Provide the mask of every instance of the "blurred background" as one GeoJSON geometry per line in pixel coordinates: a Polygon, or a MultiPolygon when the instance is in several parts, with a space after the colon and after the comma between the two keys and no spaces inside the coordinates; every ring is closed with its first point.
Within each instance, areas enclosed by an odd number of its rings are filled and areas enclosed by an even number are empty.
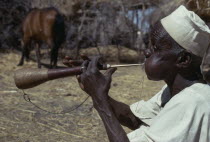
{"type": "Polygon", "coordinates": [[[131,60],[135,57],[128,56],[128,59],[124,59],[123,55],[126,54],[125,52],[120,56],[123,49],[128,48],[137,52],[139,56],[129,62],[143,62],[143,57],[141,57],[142,52],[149,44],[149,33],[155,22],[167,15],[181,4],[185,4],[190,9],[194,11],[199,15],[207,22],[209,22],[208,18],[209,14],[209,0],[111,0],[40,0],[0,0],[0,49],[8,51],[21,51],[21,40],[22,34],[20,31],[22,22],[28,12],[35,8],[55,7],[65,17],[65,27],[66,37],[59,57],[62,57],[66,55],[77,56],[81,52],[88,52],[87,50],[81,51],[81,49],[92,48],[96,48],[96,53],[91,54],[101,54],[105,55],[108,49],[110,49],[105,47],[112,45],[112,48],[117,48],[118,61],[131,60]]]}

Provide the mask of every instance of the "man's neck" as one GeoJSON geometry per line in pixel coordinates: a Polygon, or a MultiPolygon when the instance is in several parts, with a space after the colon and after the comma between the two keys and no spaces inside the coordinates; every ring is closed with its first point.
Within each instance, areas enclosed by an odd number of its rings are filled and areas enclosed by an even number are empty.
{"type": "Polygon", "coordinates": [[[196,81],[191,81],[186,79],[181,76],[182,75],[177,74],[173,82],[171,83],[167,83],[168,87],[169,87],[172,98],[174,96],[184,89],[194,84],[195,83],[201,82],[202,81],[194,80],[196,81]]]}

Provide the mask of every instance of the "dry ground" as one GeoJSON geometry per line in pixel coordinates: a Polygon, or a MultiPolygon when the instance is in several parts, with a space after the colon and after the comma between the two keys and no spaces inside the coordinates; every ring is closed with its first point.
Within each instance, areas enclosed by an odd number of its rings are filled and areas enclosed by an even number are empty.
{"type": "MultiPolygon", "coordinates": [[[[14,71],[22,67],[17,67],[16,65],[19,60],[20,55],[16,53],[8,53],[6,54],[0,54],[1,59],[0,62],[0,136],[0,142],[100,142],[108,142],[104,127],[101,120],[96,111],[92,107],[91,99],[89,99],[78,109],[69,114],[61,115],[47,113],[37,108],[23,99],[23,92],[16,87],[13,80],[13,75],[14,71]]],[[[69,111],[84,100],[87,96],[84,92],[80,90],[75,77],[67,77],[69,78],[60,79],[45,83],[32,89],[25,90],[26,93],[30,94],[30,98],[32,102],[45,109],[54,112],[61,112],[69,111]]],[[[139,67],[131,67],[129,68],[119,68],[113,76],[113,80],[110,92],[110,95],[114,98],[127,104],[131,104],[139,100],[143,99],[147,100],[149,98],[163,86],[163,82],[155,82],[147,80],[144,71],[139,67]]],[[[36,67],[36,63],[32,62],[25,63],[24,67],[36,67]]],[[[131,130],[125,128],[127,133],[131,130]]]]}

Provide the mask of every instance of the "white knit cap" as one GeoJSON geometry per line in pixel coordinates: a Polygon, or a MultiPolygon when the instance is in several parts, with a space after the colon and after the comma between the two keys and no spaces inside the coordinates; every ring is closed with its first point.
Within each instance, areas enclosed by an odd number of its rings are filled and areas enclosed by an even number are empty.
{"type": "Polygon", "coordinates": [[[193,12],[188,10],[182,5],[179,7],[173,12],[168,16],[162,19],[161,22],[164,28],[173,39],[181,46],[187,50],[198,56],[203,57],[209,45],[210,41],[210,30],[203,20],[196,14],[193,12]]]}

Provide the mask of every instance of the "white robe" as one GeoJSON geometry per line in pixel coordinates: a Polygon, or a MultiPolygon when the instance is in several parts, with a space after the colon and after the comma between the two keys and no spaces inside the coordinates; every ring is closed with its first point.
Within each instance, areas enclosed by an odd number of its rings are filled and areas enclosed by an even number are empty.
{"type": "Polygon", "coordinates": [[[149,126],[142,126],[138,129],[128,134],[128,139],[129,137],[130,142],[210,142],[210,86],[205,84],[197,83],[191,86],[186,88],[179,93],[174,96],[175,97],[170,98],[169,90],[166,85],[162,89],[159,93],[157,93],[154,97],[147,101],[141,101],[131,105],[130,107],[133,113],[149,126]],[[166,102],[166,104],[163,108],[163,106],[166,102]]]}

